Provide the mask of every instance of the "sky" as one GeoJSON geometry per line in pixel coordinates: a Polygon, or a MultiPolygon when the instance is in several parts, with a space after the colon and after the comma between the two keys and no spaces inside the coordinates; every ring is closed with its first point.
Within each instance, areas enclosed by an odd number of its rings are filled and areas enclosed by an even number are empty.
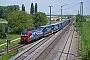
{"type": "Polygon", "coordinates": [[[78,3],[83,2],[83,10],[84,8],[83,13],[85,15],[90,15],[90,6],[89,8],[90,4],[90,0],[0,0],[0,6],[4,6],[13,5],[19,5],[20,6],[20,10],[23,3],[25,5],[25,9],[27,13],[30,13],[30,7],[31,3],[34,3],[34,6],[36,2],[38,6],[38,12],[45,12],[46,14],[50,14],[50,10],[49,6],[53,6],[51,10],[53,15],[54,13],[55,15],[59,14],[60,15],[61,14],[61,10],[60,10],[62,5],[69,4],[67,5],[62,7],[63,11],[62,9],[62,14],[64,15],[69,14],[67,15],[71,14],[74,15],[78,13],[78,10],[80,10],[80,4],[78,3]]]}

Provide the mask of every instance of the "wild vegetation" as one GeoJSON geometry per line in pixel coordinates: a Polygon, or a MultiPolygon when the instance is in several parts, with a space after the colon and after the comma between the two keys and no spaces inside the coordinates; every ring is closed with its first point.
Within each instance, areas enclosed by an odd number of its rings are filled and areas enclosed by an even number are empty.
{"type": "Polygon", "coordinates": [[[77,29],[78,34],[80,34],[81,38],[81,47],[82,55],[83,59],[81,60],[90,60],[90,20],[89,22],[90,18],[89,17],[87,22],[87,19],[85,17],[78,14],[76,17],[76,23],[75,21],[74,25],[77,29]],[[79,27],[80,30],[78,30],[79,27]],[[79,31],[81,32],[78,32],[79,31]]]}
{"type": "Polygon", "coordinates": [[[82,33],[82,48],[83,60],[90,60],[90,21],[85,21],[87,22],[83,22],[82,33]]]}
{"type": "Polygon", "coordinates": [[[0,24],[0,38],[5,38],[4,33],[5,35],[5,24],[0,24]]]}
{"type": "Polygon", "coordinates": [[[13,51],[8,54],[3,55],[1,59],[0,57],[0,60],[7,60],[11,57],[12,57],[18,53],[17,51],[13,51]]]}

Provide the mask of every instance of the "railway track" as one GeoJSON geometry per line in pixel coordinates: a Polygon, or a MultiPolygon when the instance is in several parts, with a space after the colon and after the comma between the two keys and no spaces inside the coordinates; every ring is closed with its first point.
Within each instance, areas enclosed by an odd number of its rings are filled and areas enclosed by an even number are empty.
{"type": "Polygon", "coordinates": [[[65,44],[61,52],[61,54],[59,58],[59,60],[67,60],[68,58],[69,53],[72,41],[74,32],[74,30],[71,30],[71,31],[70,35],[65,44]]]}
{"type": "Polygon", "coordinates": [[[19,44],[15,46],[11,48],[10,47],[8,51],[10,52],[14,50],[17,50],[21,48],[27,44],[19,44]]]}
{"type": "MultiPolygon", "coordinates": [[[[73,35],[75,33],[73,27],[71,27],[71,30],[69,32],[65,40],[64,40],[66,42],[62,43],[62,45],[59,45],[59,48],[58,51],[53,54],[54,56],[52,56],[52,58],[49,58],[48,60],[69,60],[69,58],[71,58],[72,60],[74,60],[74,58],[70,57],[72,55],[72,53],[70,53],[71,45],[72,45],[72,41],[74,37],[73,35]]],[[[44,60],[47,60],[47,59],[44,59],[44,60]]],[[[63,38],[64,39],[64,38],[63,38]]],[[[75,42],[75,41],[74,41],[75,42]]],[[[58,46],[58,45],[57,45],[58,46]]]]}
{"type": "Polygon", "coordinates": [[[65,35],[65,33],[69,28],[70,27],[66,27],[57,37],[55,40],[54,38],[54,40],[43,52],[35,59],[36,58],[30,60],[45,60],[46,59],[47,60],[47,54],[48,56],[51,51],[59,41],[63,35],[64,33],[65,35]]]}
{"type": "MultiPolygon", "coordinates": [[[[35,43],[31,43],[29,44],[19,44],[10,48],[8,48],[8,52],[13,52],[11,51],[17,50],[17,51],[21,48],[27,45],[31,46],[32,45],[35,43]]],[[[0,52],[0,56],[4,55],[5,53],[6,55],[6,50],[4,50],[0,52]]]]}
{"type": "Polygon", "coordinates": [[[74,34],[72,42],[69,53],[68,58],[67,60],[73,60],[78,59],[77,50],[77,46],[76,41],[77,43],[76,38],[76,32],[74,32],[74,34]]]}
{"type": "MultiPolygon", "coordinates": [[[[28,48],[19,54],[16,55],[13,59],[16,60],[22,60],[26,58],[24,57],[26,57],[38,48],[47,41],[55,34],[53,34],[49,36],[41,39],[40,40],[35,42],[35,43],[30,46],[28,47],[30,48],[28,48]]],[[[11,60],[12,60],[12,59],[11,59],[11,60]]]]}
{"type": "MultiPolygon", "coordinates": [[[[31,60],[36,59],[37,56],[43,52],[46,48],[47,47],[53,42],[53,39],[51,38],[47,41],[36,50],[31,54],[27,56],[24,60],[29,60],[30,59],[31,60]],[[35,56],[35,57],[34,58],[34,56],[35,56]]],[[[56,35],[53,36],[55,40],[56,36],[56,35]]]]}
{"type": "MultiPolygon", "coordinates": [[[[57,60],[54,58],[58,58],[56,57],[60,55],[56,54],[60,51],[58,50],[61,49],[62,45],[63,47],[66,41],[67,38],[68,40],[68,37],[70,34],[69,30],[64,33],[66,34],[63,34],[62,38],[61,36],[61,40],[60,38],[58,42],[55,46],[45,58],[44,60],[57,60]]],[[[70,28],[71,30],[71,27],[70,28]]]]}
{"type": "MultiPolygon", "coordinates": [[[[13,47],[8,49],[8,52],[12,52],[12,51],[16,50],[19,51],[17,50],[24,46],[26,45],[24,44],[19,44],[13,47]]],[[[6,54],[6,50],[4,50],[0,52],[0,56],[1,56],[5,54],[6,54]]]]}
{"type": "Polygon", "coordinates": [[[12,58],[14,59],[8,59],[11,60],[45,60],[51,51],[52,49],[53,51],[53,46],[54,48],[57,44],[58,41],[59,43],[59,41],[63,35],[63,34],[67,33],[69,29],[72,24],[71,22],[67,27],[60,31],[55,34],[51,35],[49,35],[51,36],[45,39],[46,38],[44,38],[40,40],[31,46],[30,47],[19,54],[18,54],[14,57],[12,58]],[[52,37],[54,38],[51,38],[52,37]]]}
{"type": "MultiPolygon", "coordinates": [[[[59,43],[58,42],[62,42],[60,40],[64,34],[68,32],[67,30],[68,30],[70,26],[69,26],[67,27],[62,31],[60,35],[58,35],[56,39],[51,43],[53,44],[49,44],[51,45],[45,49],[37,58],[31,59],[29,60],[52,60],[55,54],[58,49],[57,44],[58,43],[58,46],[61,44],[59,43]],[[55,48],[55,49],[52,48],[56,47],[55,48]]],[[[63,41],[63,40],[62,39],[62,41],[63,41]]],[[[35,55],[35,57],[36,57],[36,56],[35,55]]]]}
{"type": "Polygon", "coordinates": [[[44,42],[46,43],[41,46],[35,51],[31,54],[27,56],[24,60],[44,60],[45,58],[48,54],[53,48],[57,43],[59,40],[56,39],[59,38],[60,40],[61,37],[65,32],[66,31],[68,30],[70,26],[69,26],[63,30],[57,33],[60,33],[56,35],[52,38],[54,39],[51,38],[49,42],[47,41],[48,42],[44,42]]]}
{"type": "MultiPolygon", "coordinates": [[[[32,46],[34,43],[35,42],[28,44],[19,44],[13,47],[9,48],[8,47],[8,52],[13,52],[11,51],[17,50],[17,51],[21,48],[27,45],[30,46],[32,46]]],[[[0,56],[4,55],[5,53],[6,55],[6,50],[2,50],[0,53],[0,56]]],[[[43,38],[46,39],[48,37],[43,38]]],[[[51,36],[50,34],[49,38],[51,36]]],[[[53,35],[52,34],[52,36],[53,36],[53,35]]],[[[27,48],[28,48],[28,47],[27,46],[27,48]]]]}

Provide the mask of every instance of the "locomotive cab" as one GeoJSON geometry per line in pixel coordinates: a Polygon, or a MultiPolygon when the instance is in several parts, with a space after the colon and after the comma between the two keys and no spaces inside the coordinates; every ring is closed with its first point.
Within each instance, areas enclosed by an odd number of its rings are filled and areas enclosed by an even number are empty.
{"type": "Polygon", "coordinates": [[[21,32],[21,43],[30,43],[30,39],[31,31],[25,31],[21,32]]]}

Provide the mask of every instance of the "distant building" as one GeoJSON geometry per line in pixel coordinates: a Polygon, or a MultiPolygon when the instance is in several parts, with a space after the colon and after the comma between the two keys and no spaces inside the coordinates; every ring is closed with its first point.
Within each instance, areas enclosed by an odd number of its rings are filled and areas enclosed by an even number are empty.
{"type": "MultiPolygon", "coordinates": [[[[59,19],[59,17],[57,16],[51,16],[51,20],[55,20],[55,21],[59,19]]],[[[48,20],[50,20],[50,16],[47,16],[48,20]]]]}

